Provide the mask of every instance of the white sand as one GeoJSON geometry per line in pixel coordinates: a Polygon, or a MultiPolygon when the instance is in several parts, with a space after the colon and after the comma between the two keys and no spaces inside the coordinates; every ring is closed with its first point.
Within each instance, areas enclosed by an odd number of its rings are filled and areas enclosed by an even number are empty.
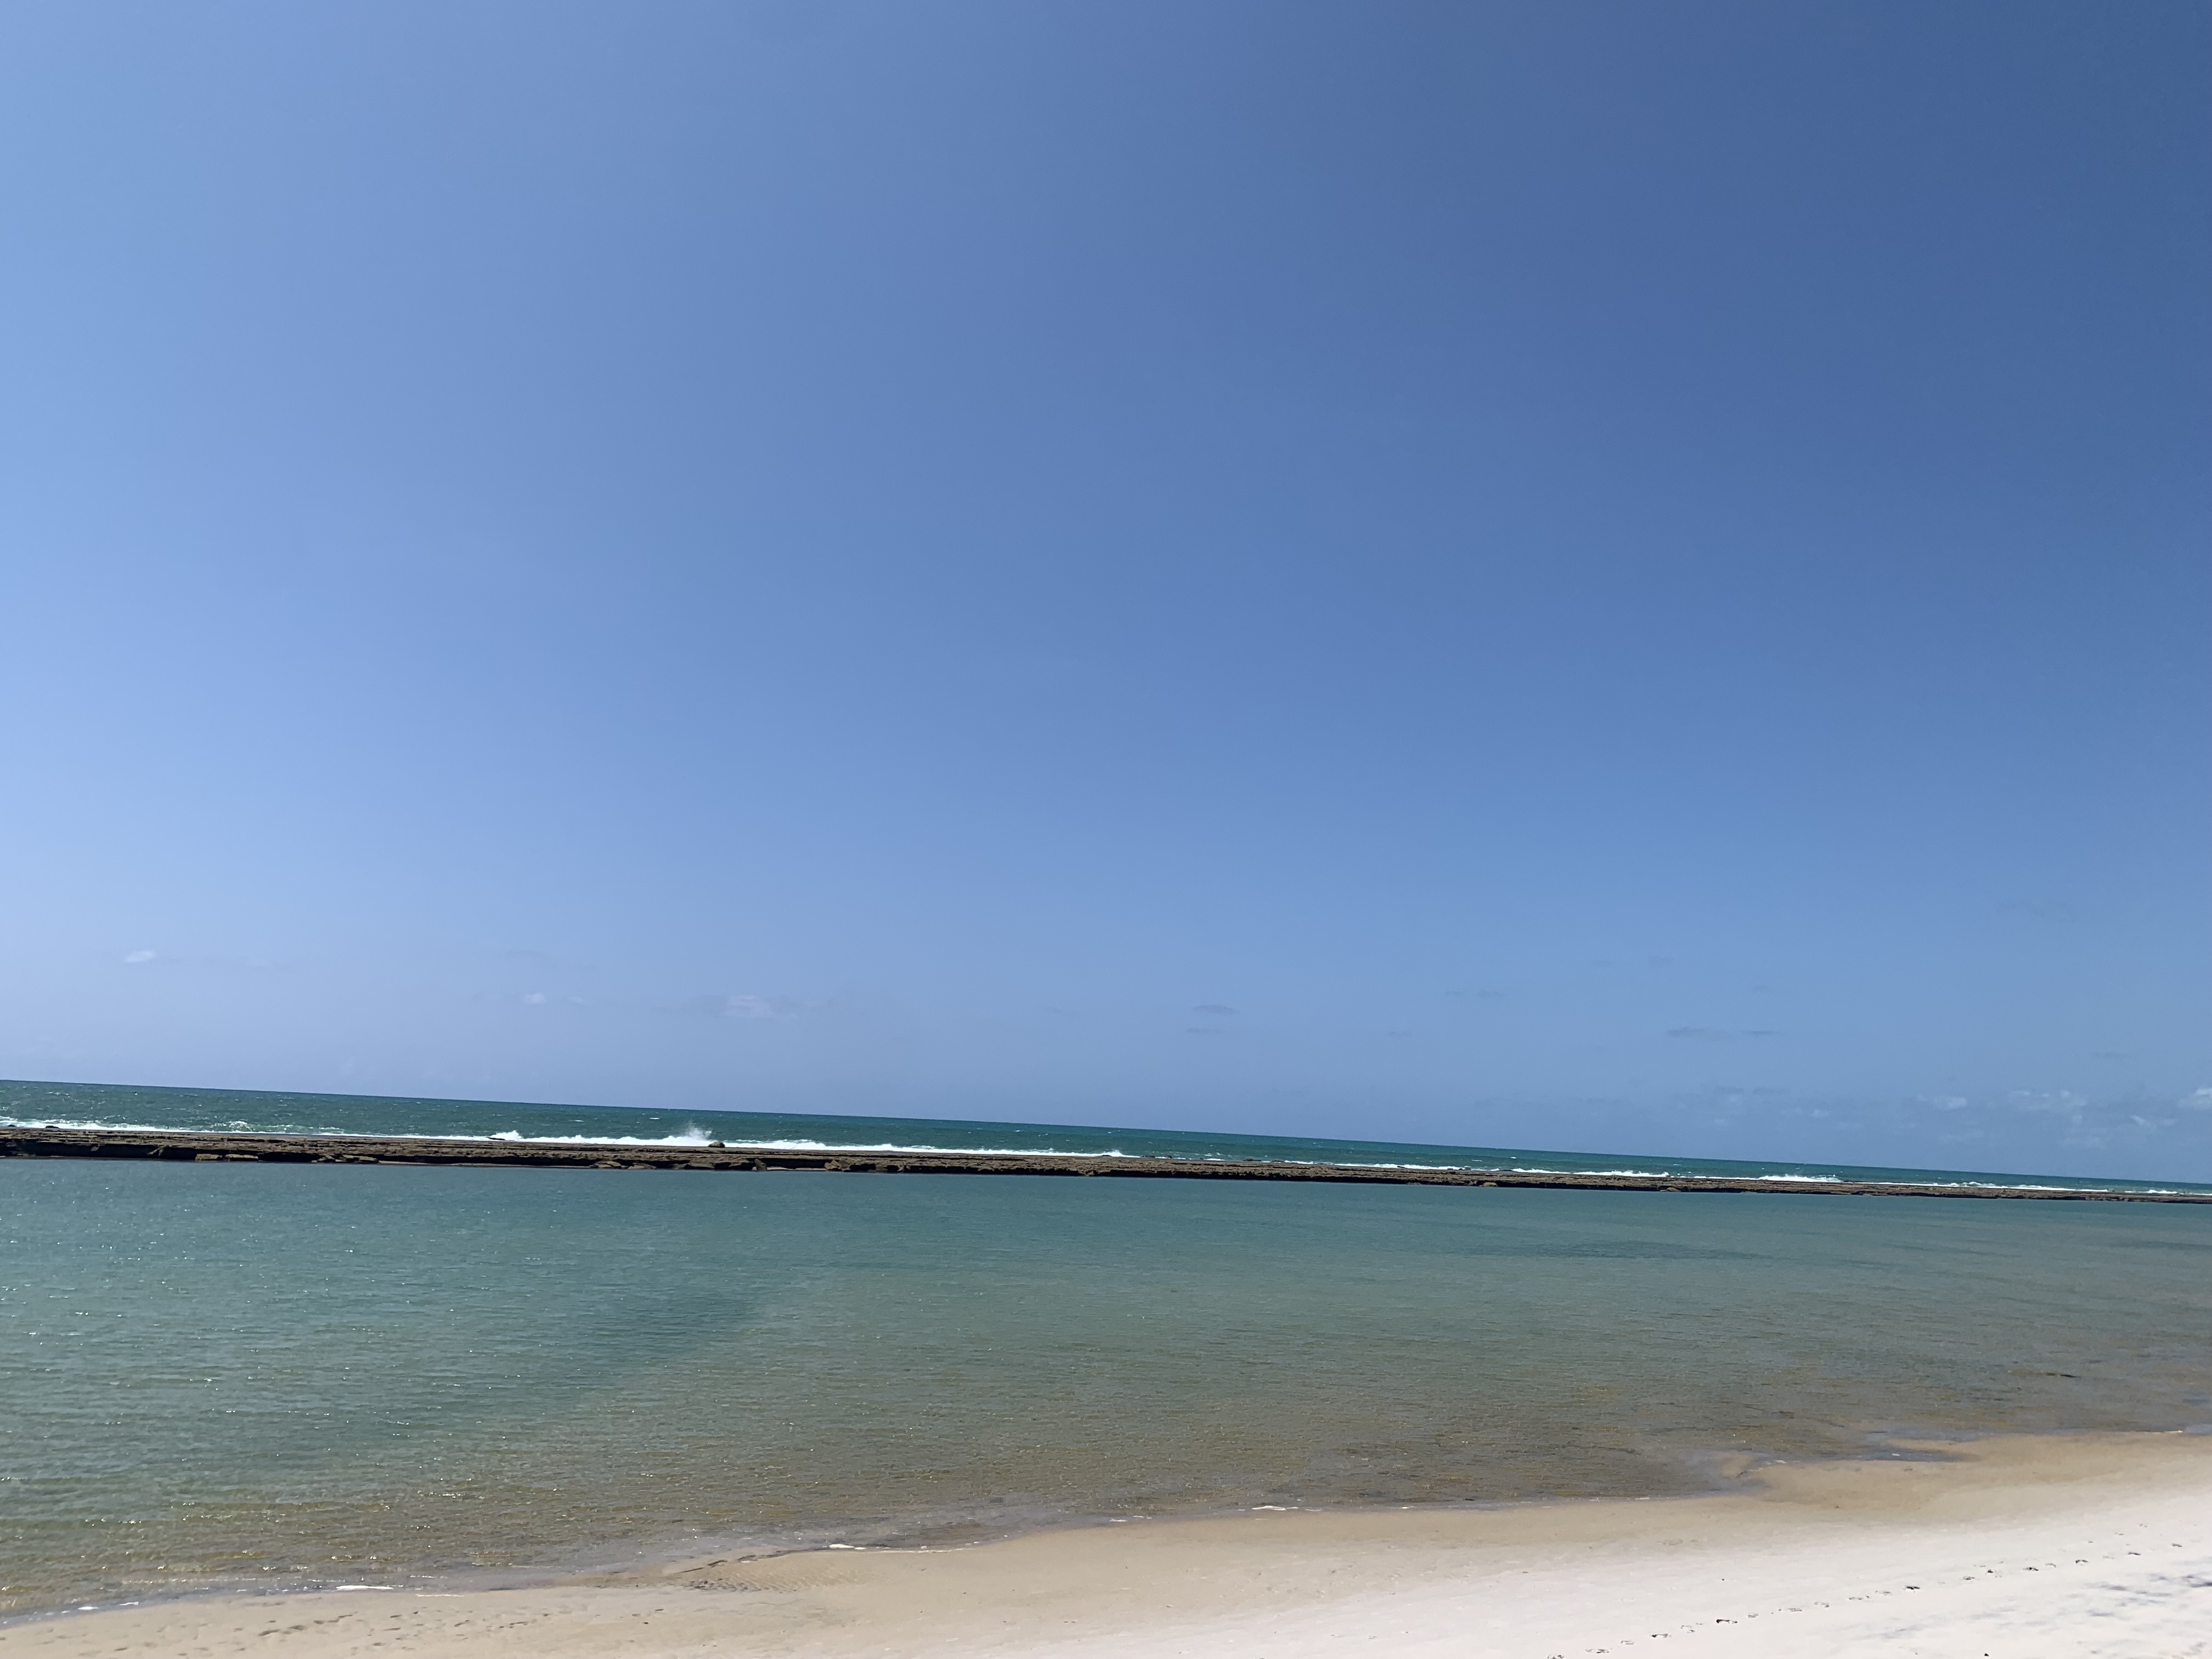
{"type": "Polygon", "coordinates": [[[1683,1500],[1569,1504],[1495,1510],[1271,1514],[1064,1531],[957,1551],[845,1551],[710,1561],[553,1588],[433,1595],[411,1590],[228,1597],[81,1614],[0,1630],[0,1659],[222,1659],[246,1655],[325,1659],[699,1658],[712,1656],[1033,1656],[1071,1659],[1403,1655],[1540,1659],[1657,1651],[1764,1659],[1875,1655],[1951,1659],[2190,1659],[2212,1656],[2212,1437],[2172,1435],[1997,1439],[1956,1449],[1960,1461],[1788,1466],[1765,1471],[1758,1492],[1683,1500]]]}

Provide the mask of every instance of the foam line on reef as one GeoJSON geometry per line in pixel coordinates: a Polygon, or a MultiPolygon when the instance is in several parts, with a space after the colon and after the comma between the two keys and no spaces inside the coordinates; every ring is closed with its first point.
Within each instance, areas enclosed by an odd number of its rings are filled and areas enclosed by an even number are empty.
{"type": "Polygon", "coordinates": [[[147,1159],[180,1162],[299,1163],[897,1174],[971,1174],[1250,1180],[1699,1193],[1774,1193],[1847,1196],[1899,1196],[2212,1204],[2212,1194],[2148,1188],[1827,1179],[1796,1174],[1737,1176],[1536,1170],[1528,1169],[1358,1164],[1085,1154],[861,1149],[660,1140],[565,1141],[481,1137],[386,1136],[38,1127],[0,1125],[0,1157],[147,1159]]]}

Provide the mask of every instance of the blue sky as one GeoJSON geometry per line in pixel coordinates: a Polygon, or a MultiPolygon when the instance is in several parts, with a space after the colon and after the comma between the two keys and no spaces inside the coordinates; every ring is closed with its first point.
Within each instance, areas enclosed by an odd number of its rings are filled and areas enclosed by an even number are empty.
{"type": "Polygon", "coordinates": [[[0,1071],[25,1077],[1340,1133],[1498,1144],[2212,1176],[2206,429],[2212,14],[2196,3],[1187,1],[26,3],[0,18],[0,198],[7,216],[4,823],[0,823],[0,1071]]]}

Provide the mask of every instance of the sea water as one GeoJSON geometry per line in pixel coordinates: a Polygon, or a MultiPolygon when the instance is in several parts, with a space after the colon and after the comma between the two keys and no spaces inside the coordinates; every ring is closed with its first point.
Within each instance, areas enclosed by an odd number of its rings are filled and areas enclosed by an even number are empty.
{"type": "MultiPolygon", "coordinates": [[[[143,1163],[0,1160],[0,1605],[20,1613],[209,1589],[507,1579],[698,1549],[969,1540],[1043,1524],[1283,1505],[1493,1503],[1703,1489],[1750,1457],[1862,1455],[1903,1436],[2195,1426],[2212,1419],[2212,1208],[2194,1206],[776,1173],[143,1163]]],[[[437,1133],[572,1131],[501,1109],[279,1097],[167,1097],[130,1121],[228,1112],[221,1125],[437,1133]]],[[[1025,1149],[1158,1151],[1151,1134],[1088,1148],[1035,1125],[1025,1149]]],[[[851,1121],[780,1119],[793,1139],[879,1132],[851,1121]]],[[[724,1125],[620,1117],[645,1139],[724,1125]]],[[[950,1145],[977,1125],[883,1130],[950,1145]]],[[[120,1121],[114,1099],[76,1121],[120,1121]]]]}

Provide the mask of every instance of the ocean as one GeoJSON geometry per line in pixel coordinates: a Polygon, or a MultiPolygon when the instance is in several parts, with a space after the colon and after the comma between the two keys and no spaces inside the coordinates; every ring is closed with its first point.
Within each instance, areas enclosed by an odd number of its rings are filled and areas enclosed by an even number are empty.
{"type": "MultiPolygon", "coordinates": [[[[1755,1460],[1889,1454],[1899,1437],[2203,1426],[2212,1420],[2212,1209],[2194,1206],[1240,1182],[0,1160],[0,1610],[21,1613],[225,1588],[521,1580],[690,1551],[973,1540],[1041,1526],[1278,1506],[1481,1504],[1707,1490],[1755,1460]]],[[[354,1133],[701,1139],[1194,1156],[1927,1179],[1924,1172],[990,1124],[20,1084],[0,1085],[0,1116],[17,1121],[354,1133]]]]}

